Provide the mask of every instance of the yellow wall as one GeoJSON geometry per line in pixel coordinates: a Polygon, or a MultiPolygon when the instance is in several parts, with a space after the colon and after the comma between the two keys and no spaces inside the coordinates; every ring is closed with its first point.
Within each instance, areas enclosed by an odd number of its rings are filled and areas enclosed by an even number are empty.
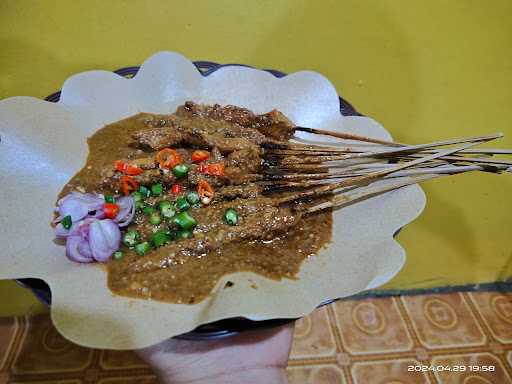
{"type": "MultiPolygon", "coordinates": [[[[234,1],[45,1],[5,0],[0,3],[0,98],[17,95],[45,96],[57,89],[70,74],[91,69],[111,69],[138,64],[157,50],[175,50],[193,59],[243,63],[291,72],[303,69],[315,70],[327,76],[342,94],[362,112],[379,120],[399,141],[415,143],[434,139],[502,131],[510,136],[494,146],[512,147],[512,22],[512,2],[508,0],[478,1],[467,0],[421,1],[404,0],[356,1],[234,1]]],[[[403,288],[491,281],[512,277],[511,202],[512,176],[469,174],[425,184],[429,203],[423,215],[401,233],[399,239],[408,251],[407,266],[387,287],[403,288]]],[[[0,284],[0,313],[23,313],[34,303],[11,282],[0,284]]]]}

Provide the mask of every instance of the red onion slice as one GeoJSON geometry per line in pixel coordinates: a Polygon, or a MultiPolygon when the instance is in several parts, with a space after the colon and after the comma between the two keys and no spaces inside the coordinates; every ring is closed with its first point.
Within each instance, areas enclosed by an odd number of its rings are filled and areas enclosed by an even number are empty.
{"type": "Polygon", "coordinates": [[[118,224],[113,221],[113,220],[107,219],[94,221],[89,225],[89,243],[93,258],[98,261],[104,262],[109,260],[114,252],[119,248],[121,236],[118,224]]]}
{"type": "Polygon", "coordinates": [[[133,197],[129,196],[125,196],[118,199],[117,203],[121,209],[115,219],[119,226],[122,227],[127,226],[132,220],[135,214],[135,201],[133,197]]]}
{"type": "Polygon", "coordinates": [[[103,212],[104,199],[102,195],[84,194],[76,192],[72,192],[57,202],[58,207],[59,216],[54,222],[59,222],[66,216],[71,216],[72,221],[75,222],[80,220],[89,215],[90,213],[94,212],[94,217],[102,218],[103,212]]]}
{"type": "Polygon", "coordinates": [[[82,253],[84,250],[85,245],[82,243],[85,243],[88,247],[87,241],[80,236],[71,236],[67,238],[66,245],[66,255],[70,260],[82,263],[89,263],[94,261],[91,253],[87,254],[87,252],[82,253]]]}

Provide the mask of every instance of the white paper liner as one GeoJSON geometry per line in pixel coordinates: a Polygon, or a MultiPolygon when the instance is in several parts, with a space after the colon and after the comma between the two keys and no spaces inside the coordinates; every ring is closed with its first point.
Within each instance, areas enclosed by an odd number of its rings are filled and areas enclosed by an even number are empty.
{"type": "MultiPolygon", "coordinates": [[[[374,120],[364,117],[344,117],[340,115],[337,92],[331,83],[318,73],[303,71],[278,79],[263,71],[241,67],[225,67],[204,78],[189,60],[176,53],[160,52],[148,58],[134,79],[126,79],[108,71],[92,71],[78,74],[65,81],[60,102],[55,104],[29,97],[15,97],[0,101],[0,195],[4,205],[0,218],[2,251],[0,255],[0,279],[32,277],[46,280],[52,291],[52,318],[58,330],[69,340],[86,347],[116,349],[132,349],[144,347],[193,329],[201,324],[225,318],[241,316],[256,320],[301,317],[327,299],[345,297],[385,283],[399,271],[405,260],[405,252],[393,238],[395,231],[414,219],[424,209],[425,197],[419,186],[411,186],[375,197],[335,212],[332,243],[327,249],[304,263],[297,280],[274,281],[252,273],[239,273],[223,277],[210,298],[196,305],[179,305],[147,300],[139,300],[113,295],[106,286],[106,273],[96,265],[82,265],[67,260],[64,247],[54,244],[54,234],[49,225],[56,197],[63,185],[84,165],[88,151],[85,139],[104,125],[140,112],[171,113],[187,99],[202,103],[232,104],[249,108],[259,114],[275,108],[281,111],[298,125],[353,133],[390,140],[390,134],[374,120]],[[228,279],[236,284],[228,290],[220,289],[228,279]]],[[[318,137],[300,133],[301,137],[318,141],[318,137]]]]}

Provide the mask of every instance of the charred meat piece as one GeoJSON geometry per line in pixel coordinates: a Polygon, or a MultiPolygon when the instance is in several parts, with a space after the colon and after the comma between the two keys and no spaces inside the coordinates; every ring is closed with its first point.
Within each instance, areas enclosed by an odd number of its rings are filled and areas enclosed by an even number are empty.
{"type": "Polygon", "coordinates": [[[199,224],[194,230],[194,238],[183,240],[167,245],[165,255],[157,254],[149,255],[142,259],[131,262],[128,268],[133,273],[147,272],[172,267],[173,264],[185,262],[187,258],[204,254],[227,243],[239,242],[244,240],[271,239],[297,224],[301,218],[301,214],[285,207],[276,206],[274,199],[264,198],[258,198],[253,200],[238,199],[234,201],[216,204],[196,211],[195,217],[199,224]],[[240,219],[238,226],[227,226],[223,220],[223,215],[227,208],[237,209],[240,219]]]}
{"type": "Polygon", "coordinates": [[[198,117],[204,119],[208,119],[221,120],[233,123],[243,127],[255,129],[259,131],[266,136],[276,140],[285,141],[289,139],[293,136],[295,128],[294,124],[283,114],[277,110],[273,110],[265,114],[257,115],[247,109],[231,105],[223,106],[216,104],[212,106],[197,104],[188,100],[183,106],[178,107],[176,115],[182,117],[198,117]]]}
{"type": "Polygon", "coordinates": [[[251,172],[253,173],[258,171],[261,165],[260,149],[253,147],[246,149],[235,151],[231,153],[227,156],[226,165],[228,167],[234,167],[243,169],[247,172],[251,172]]]}
{"type": "Polygon", "coordinates": [[[140,130],[132,135],[135,141],[142,147],[148,147],[154,150],[159,150],[166,147],[175,146],[182,144],[186,144],[201,148],[212,148],[217,147],[221,153],[229,153],[236,150],[252,148],[261,144],[268,139],[257,130],[233,125],[223,121],[191,119],[183,119],[178,122],[173,122],[172,126],[165,126],[161,128],[155,128],[140,130]]]}
{"type": "Polygon", "coordinates": [[[256,184],[252,183],[248,183],[241,185],[233,185],[225,186],[217,190],[215,195],[214,202],[220,202],[224,200],[233,200],[238,198],[243,199],[254,199],[261,196],[261,187],[256,184]]]}
{"type": "Polygon", "coordinates": [[[165,127],[161,128],[157,128],[145,129],[137,132],[132,135],[133,139],[142,147],[146,147],[150,148],[154,150],[159,150],[171,146],[175,146],[181,143],[184,139],[182,134],[174,129],[169,127],[165,127]]]}

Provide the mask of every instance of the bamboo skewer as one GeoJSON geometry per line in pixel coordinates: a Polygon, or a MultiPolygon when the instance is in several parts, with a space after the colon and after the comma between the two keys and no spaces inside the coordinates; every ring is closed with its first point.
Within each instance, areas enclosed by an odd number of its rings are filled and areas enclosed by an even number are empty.
{"type": "Polygon", "coordinates": [[[361,136],[353,134],[332,131],[312,128],[303,127],[297,126],[294,131],[300,131],[320,135],[329,136],[346,140],[350,140],[381,144],[392,146],[399,146],[404,144],[402,144],[388,141],[361,136]]]}
{"type": "Polygon", "coordinates": [[[313,213],[322,210],[332,208],[340,208],[354,202],[403,187],[440,177],[444,177],[447,175],[441,175],[436,174],[432,175],[423,175],[409,178],[396,180],[392,180],[388,183],[384,183],[380,185],[367,187],[346,192],[336,196],[332,200],[311,206],[306,206],[303,210],[307,213],[313,213]]]}
{"type": "MultiPolygon", "coordinates": [[[[495,172],[506,171],[508,170],[507,166],[487,167],[489,168],[477,165],[470,165],[466,166],[452,166],[432,168],[417,168],[409,170],[403,170],[384,176],[384,179],[406,177],[429,174],[442,175],[451,175],[473,171],[495,172]]],[[[305,178],[305,181],[295,181],[285,180],[276,186],[282,189],[299,188],[305,188],[320,185],[324,185],[328,184],[329,180],[347,178],[368,175],[369,171],[365,172],[332,174],[322,177],[317,176],[305,178]]],[[[275,182],[263,182],[262,185],[275,185],[275,182]]]]}
{"type": "MultiPolygon", "coordinates": [[[[302,191],[279,199],[279,203],[283,203],[298,199],[319,195],[334,191],[342,188],[371,182],[381,178],[387,175],[427,161],[436,159],[440,157],[455,153],[463,149],[472,147],[479,144],[481,142],[469,142],[455,148],[447,149],[440,152],[398,165],[390,169],[386,169],[370,173],[364,176],[358,176],[347,179],[337,183],[324,185],[306,191],[302,191]]],[[[274,187],[270,187],[265,192],[271,192],[274,187]]]]}
{"type": "MultiPolygon", "coordinates": [[[[460,162],[467,162],[484,163],[488,164],[507,165],[512,165],[512,161],[508,160],[499,159],[493,158],[476,158],[456,156],[447,156],[443,159],[460,162]]],[[[412,154],[407,157],[415,157],[413,158],[421,157],[421,155],[412,154]]]]}
{"type": "MultiPolygon", "coordinates": [[[[504,136],[500,133],[478,137],[474,137],[457,139],[445,140],[431,143],[391,148],[386,148],[381,150],[355,153],[346,153],[338,155],[326,155],[326,154],[311,156],[306,156],[297,161],[296,157],[284,158],[279,162],[283,165],[287,168],[298,169],[314,169],[314,167],[304,167],[305,164],[319,164],[324,162],[341,161],[354,159],[382,157],[399,154],[406,154],[409,152],[416,152],[434,147],[465,143],[477,142],[479,143],[489,141],[504,136]]],[[[484,159],[485,160],[480,162],[486,162],[494,164],[509,164],[505,161],[484,159]]],[[[479,162],[474,158],[463,158],[468,161],[479,162]]],[[[433,153],[440,153],[438,150],[433,153]]]]}

